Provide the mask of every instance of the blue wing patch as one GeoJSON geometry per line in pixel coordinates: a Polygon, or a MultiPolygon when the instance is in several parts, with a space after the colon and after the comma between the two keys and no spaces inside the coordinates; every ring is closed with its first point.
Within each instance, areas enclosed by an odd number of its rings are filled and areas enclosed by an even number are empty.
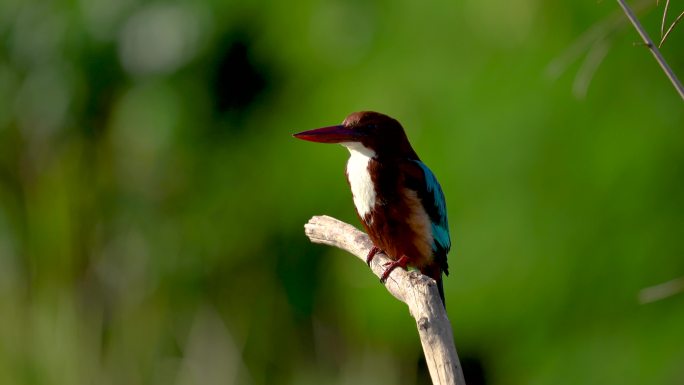
{"type": "Polygon", "coordinates": [[[430,217],[433,240],[432,248],[434,253],[445,258],[451,246],[445,199],[442,189],[436,178],[430,169],[422,162],[418,160],[413,161],[420,166],[424,174],[425,180],[425,187],[427,191],[424,201],[425,209],[430,217]]]}

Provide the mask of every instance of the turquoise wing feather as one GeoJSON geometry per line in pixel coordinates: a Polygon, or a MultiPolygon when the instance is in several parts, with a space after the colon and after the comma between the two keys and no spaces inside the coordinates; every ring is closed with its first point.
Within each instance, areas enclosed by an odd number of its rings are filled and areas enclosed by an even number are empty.
{"type": "Polygon", "coordinates": [[[423,203],[431,221],[431,226],[433,238],[433,251],[438,253],[441,252],[446,254],[449,250],[451,246],[445,199],[441,186],[432,172],[423,162],[417,160],[413,162],[418,164],[422,170],[424,175],[426,193],[424,196],[423,203]]]}

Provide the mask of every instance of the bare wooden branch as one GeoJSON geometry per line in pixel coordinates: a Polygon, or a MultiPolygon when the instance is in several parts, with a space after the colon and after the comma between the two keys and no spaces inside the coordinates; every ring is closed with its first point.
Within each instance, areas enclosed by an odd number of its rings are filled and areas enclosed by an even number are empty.
{"type": "Polygon", "coordinates": [[[651,39],[631,9],[624,0],[617,0],[617,1],[634,27],[637,31],[645,44],[649,49],[662,69],[670,80],[682,99],[684,100],[684,87],[669,66],[657,47],[651,39]]]}
{"type": "MultiPolygon", "coordinates": [[[[408,271],[401,269],[394,269],[384,285],[394,297],[407,304],[410,312],[416,322],[425,358],[434,385],[466,385],[461,366],[454,343],[451,326],[441,300],[434,280],[416,271],[408,271]]],[[[364,262],[368,253],[373,245],[367,235],[350,225],[328,216],[314,216],[305,226],[305,232],[312,242],[336,247],[349,252],[364,262]]],[[[391,260],[384,254],[377,253],[370,266],[374,274],[379,278],[384,271],[383,265],[391,260]]]]}

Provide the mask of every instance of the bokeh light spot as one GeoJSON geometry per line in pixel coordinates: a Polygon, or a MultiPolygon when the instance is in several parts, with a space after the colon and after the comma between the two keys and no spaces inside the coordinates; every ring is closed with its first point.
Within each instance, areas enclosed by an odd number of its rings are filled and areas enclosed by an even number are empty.
{"type": "Polygon", "coordinates": [[[201,17],[195,9],[176,5],[162,5],[158,4],[149,6],[134,14],[127,20],[119,35],[119,54],[122,64],[126,70],[133,74],[171,73],[186,63],[196,54],[200,37],[201,17]]]}

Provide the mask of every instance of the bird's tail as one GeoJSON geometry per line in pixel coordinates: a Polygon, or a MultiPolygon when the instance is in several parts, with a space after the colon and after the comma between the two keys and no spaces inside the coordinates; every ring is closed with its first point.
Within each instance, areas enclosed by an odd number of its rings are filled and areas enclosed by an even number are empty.
{"type": "Polygon", "coordinates": [[[425,267],[421,270],[422,273],[434,279],[437,285],[438,290],[440,298],[445,309],[446,309],[445,295],[444,291],[443,280],[443,276],[442,269],[438,266],[434,265],[430,265],[425,267]]]}
{"type": "Polygon", "coordinates": [[[445,298],[444,290],[443,281],[441,273],[440,273],[438,278],[436,280],[437,286],[442,303],[445,309],[446,309],[446,305],[445,298]]]}

